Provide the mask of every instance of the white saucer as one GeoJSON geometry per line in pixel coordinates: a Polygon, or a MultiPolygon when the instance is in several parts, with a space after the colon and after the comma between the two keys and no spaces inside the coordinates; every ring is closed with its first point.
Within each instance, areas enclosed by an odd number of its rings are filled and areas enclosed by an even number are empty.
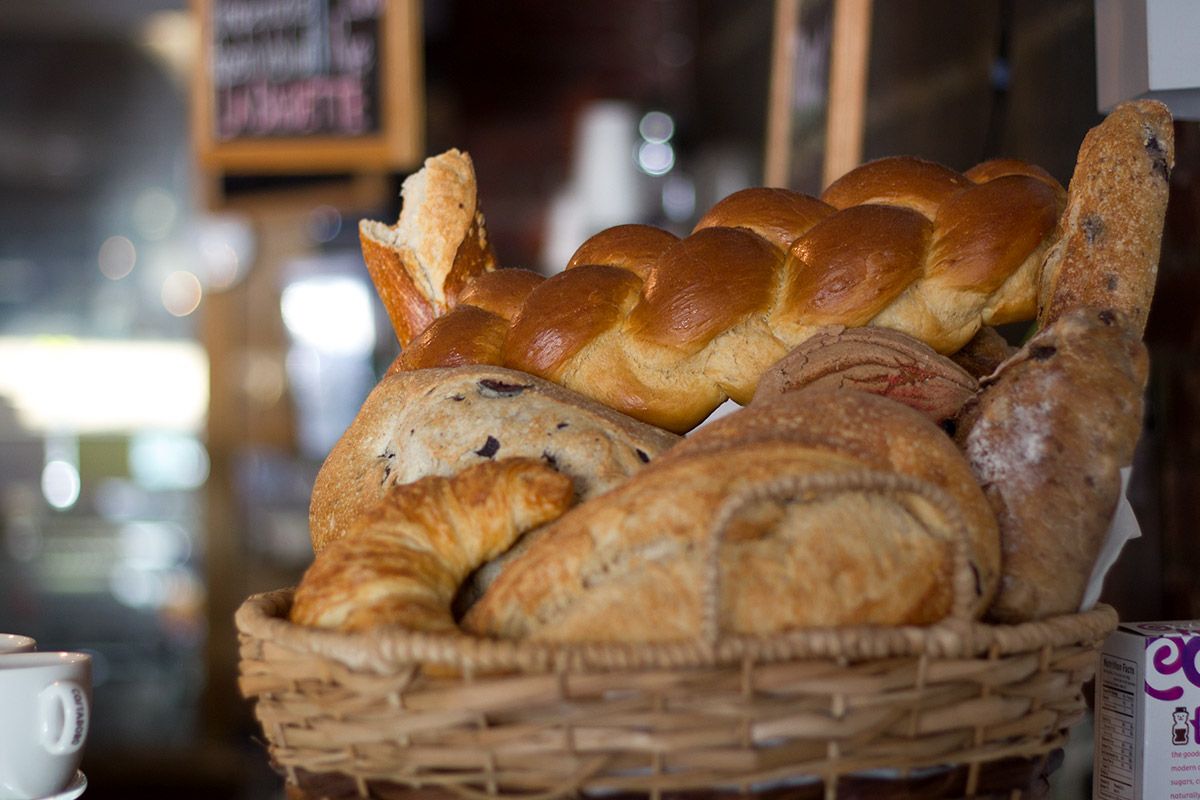
{"type": "Polygon", "coordinates": [[[87,787],[87,778],[81,770],[77,770],[76,774],[67,787],[62,791],[56,794],[37,799],[39,800],[74,800],[82,795],[87,787]]]}

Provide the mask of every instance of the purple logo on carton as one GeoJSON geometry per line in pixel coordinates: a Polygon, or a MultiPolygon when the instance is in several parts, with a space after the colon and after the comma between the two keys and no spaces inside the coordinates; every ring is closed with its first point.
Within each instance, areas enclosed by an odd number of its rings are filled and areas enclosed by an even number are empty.
{"type": "Polygon", "coordinates": [[[1150,680],[1151,675],[1147,675],[1145,690],[1148,695],[1157,699],[1167,701],[1175,701],[1183,698],[1185,681],[1195,687],[1200,689],[1200,636],[1185,637],[1179,636],[1165,636],[1146,640],[1146,648],[1157,677],[1173,676],[1180,672],[1184,674],[1171,680],[1174,685],[1162,688],[1152,686],[1150,680]]]}

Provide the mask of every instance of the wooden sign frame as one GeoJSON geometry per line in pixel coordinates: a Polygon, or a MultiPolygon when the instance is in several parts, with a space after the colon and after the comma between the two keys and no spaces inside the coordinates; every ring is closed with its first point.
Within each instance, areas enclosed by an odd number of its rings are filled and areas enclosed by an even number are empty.
{"type": "Polygon", "coordinates": [[[197,73],[192,89],[192,137],[199,166],[213,173],[238,174],[291,174],[379,172],[408,169],[422,159],[424,146],[423,42],[420,0],[386,0],[381,19],[381,48],[379,132],[360,136],[278,137],[222,141],[214,135],[215,93],[212,64],[212,0],[192,0],[192,8],[198,22],[200,41],[197,73]]]}
{"type": "MultiPolygon", "coordinates": [[[[833,9],[825,135],[825,149],[822,173],[822,188],[861,163],[865,122],[873,0],[833,0],[833,9]]],[[[789,186],[791,176],[793,121],[793,82],[797,52],[797,29],[803,0],[775,0],[775,10],[764,166],[764,184],[771,186],[789,186]]]]}

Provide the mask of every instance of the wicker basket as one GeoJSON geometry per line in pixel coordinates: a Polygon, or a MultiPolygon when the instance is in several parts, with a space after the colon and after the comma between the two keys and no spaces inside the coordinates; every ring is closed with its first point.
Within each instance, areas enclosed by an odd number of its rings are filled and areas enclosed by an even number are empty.
{"type": "MultiPolygon", "coordinates": [[[[975,623],[963,615],[969,572],[960,546],[954,614],[936,626],[808,629],[768,637],[710,634],[698,641],[661,644],[552,645],[389,630],[358,635],[304,628],[288,623],[291,589],[251,596],[238,611],[241,692],[253,701],[274,762],[307,795],[329,797],[554,798],[568,796],[705,796],[753,793],[768,797],[1022,797],[1086,710],[1081,687],[1094,673],[1099,644],[1118,623],[1110,606],[1012,627],[975,623]]],[[[733,500],[714,524],[708,580],[715,582],[714,554],[726,522],[744,505],[766,494],[795,501],[842,489],[908,492],[940,505],[937,493],[894,476],[867,475],[784,483],[733,500]]]]}

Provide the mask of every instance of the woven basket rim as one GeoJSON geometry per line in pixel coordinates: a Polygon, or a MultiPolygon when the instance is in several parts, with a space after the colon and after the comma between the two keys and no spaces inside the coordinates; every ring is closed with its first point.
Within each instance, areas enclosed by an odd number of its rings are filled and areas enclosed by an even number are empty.
{"type": "Polygon", "coordinates": [[[929,626],[854,626],[800,629],[765,637],[729,634],[710,644],[701,640],[654,643],[558,643],[484,638],[465,633],[432,634],[385,626],[368,632],[348,633],[299,626],[286,620],[295,588],[290,587],[251,595],[235,613],[235,625],[243,637],[268,641],[287,649],[337,662],[353,670],[389,674],[408,670],[417,665],[437,665],[470,673],[502,670],[535,673],[558,671],[726,667],[747,662],[766,663],[794,660],[837,659],[851,661],[918,656],[950,659],[1006,655],[1098,641],[1117,627],[1118,615],[1112,607],[1103,603],[1088,611],[1011,625],[998,625],[952,618],[929,626]]]}

